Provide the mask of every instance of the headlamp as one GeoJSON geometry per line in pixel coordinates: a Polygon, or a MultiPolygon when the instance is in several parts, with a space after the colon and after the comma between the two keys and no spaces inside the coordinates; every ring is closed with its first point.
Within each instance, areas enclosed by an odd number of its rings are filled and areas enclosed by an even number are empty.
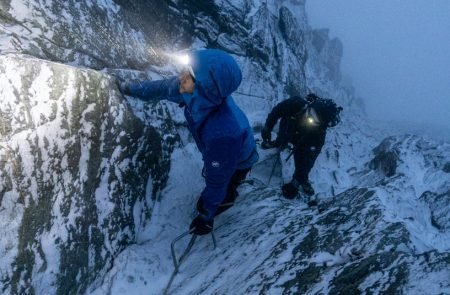
{"type": "Polygon", "coordinates": [[[190,64],[191,60],[189,55],[184,53],[166,53],[166,57],[167,55],[173,61],[175,65],[182,66],[182,67],[186,66],[190,64]]]}
{"type": "Polygon", "coordinates": [[[310,107],[308,108],[307,109],[305,115],[307,125],[314,126],[318,126],[320,125],[320,121],[318,116],[315,110],[311,107],[310,107]]]}
{"type": "Polygon", "coordinates": [[[185,66],[189,65],[190,63],[190,59],[189,55],[185,54],[183,55],[177,55],[176,57],[180,64],[184,65],[185,66]]]}
{"type": "Polygon", "coordinates": [[[174,59],[175,64],[180,71],[188,71],[191,76],[195,79],[195,75],[192,68],[191,63],[191,59],[189,55],[187,54],[180,53],[176,54],[170,53],[166,53],[166,55],[170,57],[173,61],[174,59]]]}
{"type": "Polygon", "coordinates": [[[169,58],[170,61],[168,61],[176,66],[186,66],[190,64],[191,60],[189,55],[185,53],[178,53],[164,52],[164,55],[169,58]]]}

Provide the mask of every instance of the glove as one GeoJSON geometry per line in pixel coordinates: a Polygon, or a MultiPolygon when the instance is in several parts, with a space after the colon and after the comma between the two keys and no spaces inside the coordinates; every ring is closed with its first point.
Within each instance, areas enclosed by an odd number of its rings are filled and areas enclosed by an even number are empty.
{"type": "Polygon", "coordinates": [[[126,93],[127,89],[127,83],[124,81],[117,80],[117,82],[116,83],[118,88],[121,93],[126,93]]]}
{"type": "Polygon", "coordinates": [[[114,73],[112,76],[116,85],[117,85],[118,90],[122,93],[124,93],[126,91],[127,83],[124,78],[118,75],[114,75],[114,73]]]}
{"type": "Polygon", "coordinates": [[[264,142],[271,142],[271,132],[268,128],[264,127],[261,131],[261,138],[262,138],[264,142]]]}
{"type": "Polygon", "coordinates": [[[282,193],[284,197],[288,199],[292,199],[296,197],[298,193],[298,186],[297,186],[291,182],[290,183],[284,184],[282,187],[282,193]]]}
{"type": "Polygon", "coordinates": [[[214,221],[213,219],[209,220],[207,220],[199,214],[198,216],[193,219],[190,226],[190,230],[193,234],[200,235],[204,235],[208,234],[212,231],[213,227],[214,221]]]}

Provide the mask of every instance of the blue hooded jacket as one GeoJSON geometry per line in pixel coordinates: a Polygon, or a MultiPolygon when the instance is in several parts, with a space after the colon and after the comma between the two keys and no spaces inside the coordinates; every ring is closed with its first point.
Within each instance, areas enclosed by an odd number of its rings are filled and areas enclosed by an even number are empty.
{"type": "Polygon", "coordinates": [[[191,55],[191,66],[195,76],[195,86],[193,94],[179,94],[179,77],[174,77],[164,80],[130,83],[125,86],[124,94],[138,97],[144,100],[165,99],[185,105],[184,112],[189,128],[202,155],[204,163],[203,175],[207,184],[201,195],[203,203],[203,208],[209,213],[205,216],[208,220],[213,218],[218,207],[225,198],[230,180],[235,171],[249,169],[258,159],[253,133],[246,116],[236,104],[230,94],[240,86],[242,78],[241,71],[234,58],[222,51],[213,49],[194,51],[191,55]]]}

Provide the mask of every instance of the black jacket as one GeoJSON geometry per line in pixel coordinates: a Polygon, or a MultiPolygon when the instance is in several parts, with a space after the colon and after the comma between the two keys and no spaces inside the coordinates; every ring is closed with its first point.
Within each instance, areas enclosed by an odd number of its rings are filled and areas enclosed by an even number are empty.
{"type": "Polygon", "coordinates": [[[295,146],[302,145],[312,145],[320,147],[324,144],[327,126],[311,126],[306,123],[304,116],[308,103],[305,99],[296,96],[285,100],[276,105],[269,114],[266,120],[265,126],[264,128],[271,131],[279,119],[281,118],[279,130],[277,140],[276,138],[277,145],[283,146],[290,142],[295,146]]]}

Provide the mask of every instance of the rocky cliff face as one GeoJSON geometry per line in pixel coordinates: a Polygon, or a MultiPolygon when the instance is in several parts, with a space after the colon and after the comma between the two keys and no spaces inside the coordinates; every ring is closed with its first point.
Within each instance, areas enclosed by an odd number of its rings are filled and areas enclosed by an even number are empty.
{"type": "Polygon", "coordinates": [[[145,69],[148,65],[157,63],[159,57],[156,51],[167,46],[177,38],[182,38],[182,33],[173,25],[172,16],[169,5],[159,2],[142,4],[142,1],[113,1],[52,1],[12,0],[2,2],[0,17],[2,25],[3,41],[0,48],[4,52],[19,52],[48,60],[64,63],[72,63],[97,69],[122,67],[136,69],[145,69]]]}
{"type": "Polygon", "coordinates": [[[0,234],[0,287],[4,293],[22,294],[143,293],[160,294],[172,269],[168,248],[174,237],[186,230],[191,218],[189,212],[203,186],[199,177],[201,160],[184,127],[179,107],[162,102],[146,104],[119,94],[111,73],[129,78],[158,77],[176,74],[176,66],[170,64],[169,53],[190,48],[220,48],[234,55],[241,67],[245,78],[234,97],[248,115],[257,132],[271,106],[290,95],[304,94],[310,91],[333,98],[344,107],[343,122],[327,135],[327,143],[311,174],[321,203],[317,210],[309,210],[301,201],[286,202],[278,198],[279,175],[275,175],[272,187],[265,184],[273,164],[268,156],[254,170],[253,185],[244,185],[241,194],[242,201],[217,222],[218,251],[211,251],[206,240],[198,245],[183,267],[191,272],[180,272],[172,291],[180,293],[279,293],[337,294],[360,293],[450,293],[449,270],[450,227],[448,218],[450,154],[448,145],[439,145],[415,136],[394,136],[383,140],[387,132],[375,130],[365,119],[360,103],[351,90],[340,86],[340,61],[343,46],[338,39],[330,40],[327,30],[312,30],[307,23],[304,1],[124,1],[67,1],[11,0],[0,2],[0,234]]]}
{"type": "Polygon", "coordinates": [[[0,123],[1,146],[0,153],[0,190],[2,233],[1,278],[3,290],[13,293],[44,293],[50,288],[60,293],[75,293],[85,288],[97,274],[111,264],[114,256],[135,240],[136,229],[151,217],[152,199],[165,184],[169,168],[170,144],[162,144],[161,135],[154,127],[147,125],[135,117],[112,81],[100,73],[18,55],[2,55],[0,59],[0,67],[2,86],[0,91],[2,119],[0,123]]]}

